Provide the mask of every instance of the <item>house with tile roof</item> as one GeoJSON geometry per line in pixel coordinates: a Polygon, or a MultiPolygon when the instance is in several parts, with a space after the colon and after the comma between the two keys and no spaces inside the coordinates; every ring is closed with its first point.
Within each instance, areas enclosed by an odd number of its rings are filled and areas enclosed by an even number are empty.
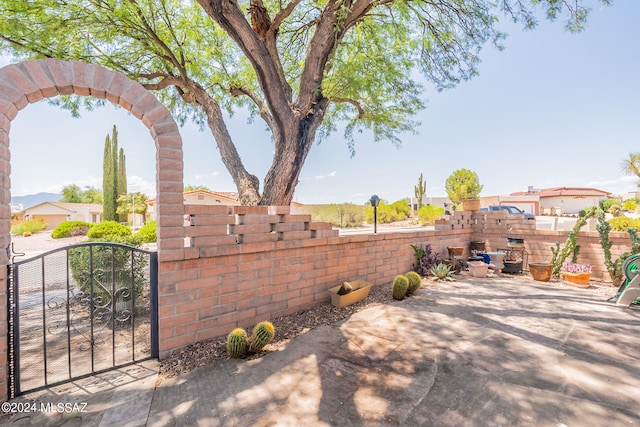
{"type": "Polygon", "coordinates": [[[541,189],[535,189],[531,187],[527,191],[511,193],[510,197],[526,197],[537,198],[538,202],[537,210],[536,214],[557,215],[575,215],[585,208],[598,206],[599,202],[610,197],[612,193],[593,188],[577,187],[557,187],[541,189]]]}

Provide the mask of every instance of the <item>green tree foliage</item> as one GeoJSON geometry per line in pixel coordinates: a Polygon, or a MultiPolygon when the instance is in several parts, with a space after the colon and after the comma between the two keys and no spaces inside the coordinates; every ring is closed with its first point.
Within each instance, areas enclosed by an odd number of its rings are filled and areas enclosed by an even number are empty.
{"type": "Polygon", "coordinates": [[[423,174],[421,173],[419,177],[418,183],[414,188],[414,196],[417,200],[418,210],[422,209],[424,196],[426,195],[426,183],[423,179],[423,174]]]}
{"type": "Polygon", "coordinates": [[[441,218],[445,214],[445,210],[443,207],[439,207],[431,205],[424,205],[418,212],[418,217],[421,225],[433,225],[437,219],[441,218]]]}
{"type": "MultiPolygon", "coordinates": [[[[116,214],[117,188],[116,179],[115,181],[117,164],[114,164],[113,147],[113,142],[111,137],[108,134],[105,139],[103,165],[103,220],[108,221],[113,221],[117,219],[116,214]]],[[[117,132],[114,125],[113,134],[116,146],[117,146],[117,132]]]]}
{"type": "Polygon", "coordinates": [[[105,141],[103,167],[103,220],[108,221],[122,220],[122,222],[126,221],[126,213],[122,219],[118,210],[118,200],[120,196],[127,194],[126,165],[124,151],[122,148],[118,149],[118,134],[116,126],[114,124],[111,136],[107,135],[105,141]]]}
{"type": "MultiPolygon", "coordinates": [[[[19,58],[57,58],[97,64],[122,72],[156,94],[182,124],[190,118],[211,130],[222,160],[237,185],[241,204],[289,205],[304,163],[314,142],[342,128],[349,150],[355,154],[355,136],[368,129],[374,140],[401,144],[400,135],[416,130],[415,114],[424,107],[424,86],[418,78],[420,73],[438,89],[449,88],[476,75],[482,47],[489,43],[501,49],[500,14],[533,29],[540,10],[551,20],[565,17],[568,30],[583,30],[588,13],[584,0],[565,2],[557,0],[471,0],[354,2],[297,0],[289,2],[266,1],[178,0],[0,0],[0,53],[19,58]],[[274,153],[260,192],[260,180],[246,169],[224,120],[237,109],[248,109],[253,116],[261,118],[271,133],[274,153]]],[[[77,114],[82,102],[75,96],[60,101],[77,114]]],[[[96,105],[90,98],[86,103],[96,105]]]]}
{"type": "Polygon", "coordinates": [[[445,187],[448,198],[455,204],[459,204],[462,200],[472,198],[477,198],[482,190],[483,186],[480,184],[478,175],[474,172],[470,170],[462,168],[454,171],[446,180],[445,187]]]}
{"type": "Polygon", "coordinates": [[[102,191],[90,186],[86,186],[84,190],[81,190],[79,186],[75,184],[70,184],[62,188],[62,197],[59,202],[70,203],[89,203],[102,204],[102,191]]]}
{"type": "Polygon", "coordinates": [[[78,185],[74,184],[69,184],[71,185],[64,186],[61,191],[62,195],[60,202],[67,203],[82,203],[82,191],[78,185]]]}
{"type": "Polygon", "coordinates": [[[117,213],[121,216],[125,216],[124,217],[126,221],[127,216],[132,213],[145,215],[147,208],[146,200],[149,198],[144,194],[139,192],[135,192],[127,195],[120,195],[117,201],[118,203],[117,213]]]}

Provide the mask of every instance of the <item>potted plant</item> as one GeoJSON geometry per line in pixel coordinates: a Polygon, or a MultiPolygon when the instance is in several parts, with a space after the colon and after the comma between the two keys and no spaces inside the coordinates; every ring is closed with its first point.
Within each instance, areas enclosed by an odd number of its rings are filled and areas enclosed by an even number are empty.
{"type": "Polygon", "coordinates": [[[478,197],[483,187],[480,183],[478,176],[475,172],[464,168],[454,171],[447,179],[445,185],[448,198],[455,204],[462,203],[463,211],[477,211],[480,207],[480,201],[478,197]]]}
{"type": "Polygon", "coordinates": [[[337,307],[340,308],[356,303],[367,297],[372,286],[370,282],[363,280],[356,280],[349,282],[345,282],[341,285],[336,286],[329,289],[332,304],[337,307]]]}
{"type": "Polygon", "coordinates": [[[528,263],[529,270],[534,280],[546,282],[550,281],[551,275],[552,275],[553,265],[550,263],[541,262],[539,263],[528,263]]]}
{"type": "Polygon", "coordinates": [[[590,264],[586,263],[576,263],[568,261],[563,263],[561,270],[565,280],[569,284],[574,286],[583,287],[587,287],[592,274],[592,268],[590,264]]]}

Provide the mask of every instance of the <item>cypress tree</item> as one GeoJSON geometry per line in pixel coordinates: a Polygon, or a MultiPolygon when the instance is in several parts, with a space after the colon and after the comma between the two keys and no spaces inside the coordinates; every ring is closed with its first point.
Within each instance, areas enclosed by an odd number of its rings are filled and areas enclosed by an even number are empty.
{"type": "MultiPolygon", "coordinates": [[[[127,187],[126,166],[126,162],[123,148],[119,148],[119,152],[117,166],[117,195],[116,199],[123,195],[127,196],[127,187]]],[[[126,222],[127,220],[128,213],[119,215],[120,222],[126,222]]]]}
{"type": "Polygon", "coordinates": [[[108,221],[117,221],[118,217],[116,213],[118,193],[118,151],[117,130],[114,124],[111,138],[107,135],[105,142],[103,165],[103,220],[108,221]]]}

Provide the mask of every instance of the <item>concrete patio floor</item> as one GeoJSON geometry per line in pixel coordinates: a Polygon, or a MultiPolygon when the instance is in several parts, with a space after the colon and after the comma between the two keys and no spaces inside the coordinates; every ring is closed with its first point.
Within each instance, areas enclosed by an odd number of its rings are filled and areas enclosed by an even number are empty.
{"type": "MultiPolygon", "coordinates": [[[[72,396],[77,401],[89,399],[88,413],[74,416],[37,414],[12,421],[17,424],[80,425],[119,425],[282,426],[640,426],[640,310],[616,307],[602,291],[584,290],[503,275],[483,279],[470,278],[421,288],[416,295],[398,303],[368,308],[339,323],[321,327],[292,340],[285,348],[253,360],[225,360],[171,379],[152,389],[149,379],[104,391],[72,396]],[[137,401],[137,417],[125,417],[137,401]]],[[[24,396],[19,399],[60,399],[42,392],[38,398],[24,396]]]]}

